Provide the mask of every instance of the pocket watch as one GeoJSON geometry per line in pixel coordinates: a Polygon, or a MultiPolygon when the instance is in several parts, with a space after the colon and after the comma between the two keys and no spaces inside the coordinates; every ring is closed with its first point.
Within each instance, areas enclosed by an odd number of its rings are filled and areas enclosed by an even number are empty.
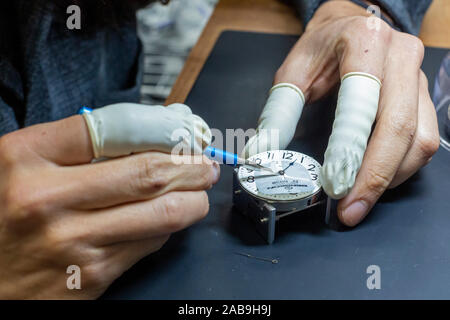
{"type": "Polygon", "coordinates": [[[250,218],[255,224],[257,230],[269,244],[273,243],[275,236],[275,225],[278,220],[289,215],[308,209],[319,204],[323,203],[322,188],[319,177],[321,165],[313,158],[300,152],[285,150],[272,150],[253,155],[249,160],[271,170],[263,170],[256,167],[241,166],[234,169],[233,186],[233,203],[237,210],[250,218]]]}

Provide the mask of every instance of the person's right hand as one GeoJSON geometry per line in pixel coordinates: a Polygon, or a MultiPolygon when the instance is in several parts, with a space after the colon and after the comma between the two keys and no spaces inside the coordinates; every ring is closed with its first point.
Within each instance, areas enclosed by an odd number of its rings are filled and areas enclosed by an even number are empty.
{"type": "Polygon", "coordinates": [[[92,144],[84,119],[78,115],[61,121],[33,126],[4,136],[0,140],[0,299],[32,299],[51,298],[64,299],[95,298],[101,295],[114,280],[143,257],[159,249],[168,239],[170,234],[187,227],[207,215],[209,204],[205,190],[210,188],[219,178],[220,170],[218,164],[202,157],[191,165],[175,165],[173,159],[188,156],[177,156],[156,152],[147,152],[96,163],[90,163],[94,156],[92,144]],[[73,264],[81,268],[81,290],[68,290],[66,269],[73,264]]]}

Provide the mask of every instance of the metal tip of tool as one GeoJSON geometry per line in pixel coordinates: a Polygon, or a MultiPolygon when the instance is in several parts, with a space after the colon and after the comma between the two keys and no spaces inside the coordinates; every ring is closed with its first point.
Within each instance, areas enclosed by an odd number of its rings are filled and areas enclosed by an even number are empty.
{"type": "Polygon", "coordinates": [[[257,169],[268,171],[275,174],[278,174],[278,172],[274,171],[272,168],[264,166],[253,161],[248,159],[238,158],[237,164],[241,165],[254,168],[259,168],[257,169]]]}
{"type": "Polygon", "coordinates": [[[271,172],[272,173],[277,173],[272,168],[264,166],[255,162],[248,160],[245,161],[245,165],[246,165],[258,168],[259,169],[271,172]]]}

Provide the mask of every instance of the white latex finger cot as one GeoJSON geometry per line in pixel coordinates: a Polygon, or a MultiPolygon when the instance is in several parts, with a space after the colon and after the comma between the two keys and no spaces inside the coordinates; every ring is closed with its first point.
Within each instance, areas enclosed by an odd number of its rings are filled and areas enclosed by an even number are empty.
{"type": "Polygon", "coordinates": [[[325,154],[320,176],[322,185],[327,195],[334,199],[340,199],[346,196],[354,185],[356,177],[361,165],[367,145],[367,142],[377,113],[381,86],[380,80],[374,76],[366,73],[353,72],[345,75],[342,79],[338,99],[333,128],[325,154]]]}
{"type": "Polygon", "coordinates": [[[201,118],[193,114],[187,106],[179,105],[173,105],[169,107],[157,106],[150,106],[135,104],[124,103],[112,105],[95,110],[91,113],[85,113],[84,115],[90,134],[95,158],[106,157],[110,158],[148,151],[157,151],[169,153],[177,146],[187,153],[201,154],[204,148],[211,143],[211,133],[209,127],[201,118]]]}
{"type": "Polygon", "coordinates": [[[269,97],[258,121],[257,134],[249,140],[242,153],[242,157],[247,158],[258,153],[270,150],[286,148],[294,136],[296,128],[304,107],[305,99],[301,90],[293,84],[285,83],[281,83],[276,85],[271,89],[269,97]]]}

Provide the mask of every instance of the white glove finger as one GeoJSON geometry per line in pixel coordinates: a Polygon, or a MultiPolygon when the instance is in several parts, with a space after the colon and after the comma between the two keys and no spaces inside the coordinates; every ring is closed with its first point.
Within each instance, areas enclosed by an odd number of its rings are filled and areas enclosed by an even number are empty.
{"type": "Polygon", "coordinates": [[[191,117],[193,125],[193,130],[191,134],[194,138],[193,148],[192,148],[195,154],[202,154],[205,148],[211,145],[212,141],[212,134],[210,128],[202,118],[196,115],[192,115],[191,117]]]}
{"type": "Polygon", "coordinates": [[[244,159],[260,153],[271,150],[275,150],[282,149],[286,148],[286,145],[281,146],[279,145],[280,141],[279,136],[279,130],[268,130],[262,129],[255,135],[251,137],[245,146],[243,151],[241,155],[244,159]]]}
{"type": "Polygon", "coordinates": [[[178,103],[173,103],[175,104],[168,105],[167,108],[174,111],[187,115],[193,114],[192,113],[192,111],[187,105],[178,103]]]}
{"type": "Polygon", "coordinates": [[[380,80],[376,77],[370,74],[357,72],[347,73],[343,78],[339,93],[333,130],[324,157],[324,163],[321,170],[321,182],[324,189],[327,194],[334,199],[340,199],[344,197],[349,193],[355,182],[356,176],[360,168],[374,121],[377,113],[381,86],[380,80]]]}
{"type": "Polygon", "coordinates": [[[305,102],[304,96],[301,90],[293,84],[285,83],[281,83],[276,85],[271,89],[269,97],[258,122],[257,135],[250,140],[243,150],[242,157],[246,158],[255,154],[269,150],[280,149],[286,148],[294,136],[297,125],[302,113],[305,102]]]}
{"type": "MultiPolygon", "coordinates": [[[[190,143],[190,139],[182,138],[187,134],[193,137],[195,125],[201,128],[200,132],[205,132],[206,144],[210,135],[208,126],[200,117],[191,115],[187,117],[187,108],[175,107],[177,111],[172,108],[123,103],[109,106],[95,110],[91,113],[83,114],[89,129],[95,156],[96,158],[105,157],[109,158],[128,155],[134,153],[149,151],[157,151],[169,153],[183,139],[190,143]],[[186,111],[179,112],[182,108],[186,111]],[[183,131],[183,135],[177,134],[183,131]]],[[[203,138],[193,139],[191,144],[184,144],[184,150],[197,152],[203,148],[203,138]]]]}

